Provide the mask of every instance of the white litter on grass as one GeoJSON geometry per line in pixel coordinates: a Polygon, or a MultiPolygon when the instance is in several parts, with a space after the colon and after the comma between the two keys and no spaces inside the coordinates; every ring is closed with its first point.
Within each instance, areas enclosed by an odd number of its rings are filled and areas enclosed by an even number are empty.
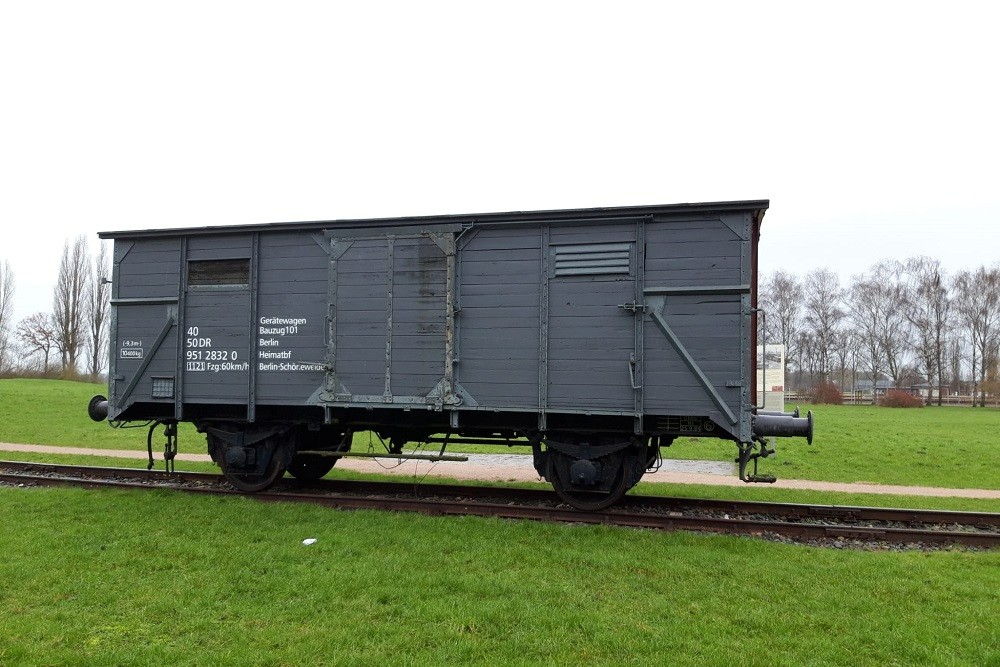
{"type": "Polygon", "coordinates": [[[314,538],[307,538],[302,541],[302,544],[308,546],[316,543],[318,539],[314,538]]]}

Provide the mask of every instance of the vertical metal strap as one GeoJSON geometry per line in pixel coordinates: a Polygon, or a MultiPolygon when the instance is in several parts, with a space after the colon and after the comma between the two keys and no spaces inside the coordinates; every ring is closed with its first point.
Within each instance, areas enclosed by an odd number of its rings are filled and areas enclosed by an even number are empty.
{"type": "Polygon", "coordinates": [[[258,340],[259,280],[259,233],[252,233],[251,238],[251,255],[249,283],[250,290],[249,355],[248,388],[247,422],[255,422],[256,408],[256,376],[258,353],[258,340]]]}
{"type": "MultiPolygon", "coordinates": [[[[740,296],[740,367],[741,379],[740,412],[738,426],[740,442],[749,442],[752,438],[750,419],[751,396],[750,383],[756,384],[756,368],[750,368],[757,352],[749,350],[751,342],[755,338],[751,330],[752,311],[751,294],[746,292],[740,296]]],[[[741,284],[751,285],[755,278],[751,273],[751,242],[752,234],[750,229],[751,219],[749,212],[745,212],[741,219],[744,233],[740,235],[741,261],[741,284]]]]}
{"type": "Polygon", "coordinates": [[[120,270],[121,264],[133,246],[133,242],[126,242],[116,238],[113,248],[112,283],[111,304],[108,348],[109,360],[109,415],[114,418],[123,405],[118,396],[117,389],[117,384],[122,378],[118,374],[118,362],[116,345],[118,341],[118,306],[115,302],[121,298],[120,281],[120,270]]]}
{"type": "MultiPolygon", "coordinates": [[[[644,430],[643,420],[644,408],[644,339],[645,317],[644,310],[636,311],[634,332],[635,342],[635,357],[634,388],[634,433],[638,435],[642,434],[644,430]]],[[[639,218],[636,223],[636,242],[634,255],[635,261],[635,304],[643,304],[645,283],[645,232],[646,218],[639,218]]]]}
{"type": "Polygon", "coordinates": [[[338,313],[337,309],[338,287],[338,261],[344,256],[354,243],[354,239],[336,237],[328,230],[325,234],[330,259],[328,279],[328,291],[327,300],[328,308],[326,333],[327,339],[326,370],[323,390],[320,395],[323,401],[334,401],[339,388],[336,372],[337,350],[337,323],[338,313]]]}
{"type": "Polygon", "coordinates": [[[446,258],[445,338],[445,354],[443,398],[450,398],[454,391],[455,370],[456,357],[455,353],[456,339],[456,325],[455,321],[456,303],[456,256],[454,244],[454,235],[449,234],[447,238],[437,239],[439,247],[444,241],[444,250],[446,258]]]}
{"type": "Polygon", "coordinates": [[[547,420],[546,416],[548,392],[548,342],[550,254],[549,250],[550,236],[550,225],[542,225],[540,232],[541,267],[540,276],[539,331],[539,416],[538,429],[544,431],[547,427],[547,420]]]}
{"type": "Polygon", "coordinates": [[[186,329],[186,297],[188,284],[187,267],[188,237],[181,237],[179,252],[179,284],[177,308],[177,348],[174,393],[174,419],[183,420],[183,400],[186,359],[186,348],[183,343],[186,329]]]}
{"type": "Polygon", "coordinates": [[[327,344],[325,383],[323,394],[324,400],[333,401],[336,388],[337,328],[337,296],[338,290],[337,281],[339,256],[333,249],[337,242],[335,238],[327,238],[330,256],[328,279],[327,311],[327,324],[326,328],[327,344]]]}
{"type": "Polygon", "coordinates": [[[393,317],[394,262],[395,235],[387,235],[387,287],[386,310],[386,337],[385,360],[385,373],[383,398],[387,403],[392,401],[391,383],[392,345],[393,317]]]}
{"type": "MultiPolygon", "coordinates": [[[[458,301],[459,269],[457,259],[456,237],[454,233],[433,235],[433,239],[444,252],[446,259],[445,339],[445,362],[442,398],[449,403],[455,401],[458,354],[458,323],[455,316],[459,309],[458,301]]],[[[459,428],[459,412],[453,407],[450,411],[449,419],[451,428],[459,428]]]]}

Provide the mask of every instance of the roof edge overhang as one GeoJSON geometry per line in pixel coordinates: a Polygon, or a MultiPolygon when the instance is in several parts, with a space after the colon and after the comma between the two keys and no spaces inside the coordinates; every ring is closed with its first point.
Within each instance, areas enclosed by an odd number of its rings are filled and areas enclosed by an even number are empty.
{"type": "Polygon", "coordinates": [[[426,225],[430,223],[495,224],[535,223],[546,221],[628,218],[636,216],[702,214],[717,212],[751,211],[759,218],[769,206],[769,200],[753,200],[616,207],[464,214],[431,215],[408,217],[238,224],[180,228],[169,228],[138,230],[108,231],[98,232],[100,239],[182,236],[264,232],[313,231],[333,228],[382,227],[416,225],[426,225]]]}

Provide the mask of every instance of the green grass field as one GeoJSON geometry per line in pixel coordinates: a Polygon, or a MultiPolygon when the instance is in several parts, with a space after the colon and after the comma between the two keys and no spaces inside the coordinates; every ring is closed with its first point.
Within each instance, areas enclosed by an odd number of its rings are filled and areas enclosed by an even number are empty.
{"type": "Polygon", "coordinates": [[[0,488],[5,518],[0,547],[0,665],[524,665],[1000,665],[1000,554],[979,552],[869,553],[776,544],[750,539],[483,519],[340,511],[233,499],[191,497],[165,492],[140,494],[40,488],[0,488]],[[303,538],[317,538],[315,546],[302,546],[303,538]]]}
{"type": "MultiPolygon", "coordinates": [[[[878,553],[784,545],[743,538],[464,518],[342,511],[175,494],[0,487],[0,665],[428,665],[461,664],[622,665],[1000,665],[1000,554],[968,551],[878,553]],[[308,536],[319,540],[308,548],[300,543],[308,536]]],[[[997,487],[996,410],[891,410],[819,407],[816,444],[781,443],[777,474],[804,477],[953,485],[997,487]]],[[[86,418],[85,405],[100,386],[58,381],[0,380],[0,441],[143,450],[145,430],[114,430],[86,418]]],[[[998,501],[823,493],[750,485],[739,488],[642,484],[638,491],[681,496],[928,507],[998,511],[998,501]]],[[[672,456],[730,459],[732,444],[703,440],[678,443],[666,451],[672,456]]],[[[145,467],[144,460],[18,454],[21,459],[145,467]]],[[[181,452],[204,453],[204,440],[191,429],[181,430],[181,452]]],[[[211,464],[179,462],[180,469],[216,470],[211,464]]],[[[334,468],[333,476],[365,477],[334,468]]]]}
{"type": "MultiPolygon", "coordinates": [[[[87,415],[87,404],[95,394],[108,394],[105,385],[58,380],[4,379],[0,381],[0,441],[4,442],[82,447],[86,448],[144,450],[146,446],[146,428],[113,429],[106,424],[94,423],[87,415]]],[[[180,451],[190,453],[205,453],[205,438],[189,424],[181,424],[178,439],[180,451]]],[[[153,443],[162,451],[162,438],[158,437],[153,443]]]]}
{"type": "MultiPolygon", "coordinates": [[[[761,462],[762,470],[783,478],[963,488],[1000,489],[1000,410],[991,408],[977,409],[956,407],[901,409],[861,406],[812,406],[815,418],[815,443],[810,447],[800,438],[778,440],[776,456],[761,462]]],[[[699,439],[680,441],[665,450],[663,455],[678,458],[732,460],[734,446],[727,442],[699,439]]]]}

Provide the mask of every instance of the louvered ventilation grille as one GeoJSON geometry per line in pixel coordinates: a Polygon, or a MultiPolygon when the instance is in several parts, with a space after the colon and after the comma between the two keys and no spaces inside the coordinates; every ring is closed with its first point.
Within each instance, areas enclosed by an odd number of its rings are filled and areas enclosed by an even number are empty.
{"type": "Polygon", "coordinates": [[[620,275],[630,274],[632,243],[604,243],[600,244],[553,246],[554,266],[553,276],[620,275]]]}

